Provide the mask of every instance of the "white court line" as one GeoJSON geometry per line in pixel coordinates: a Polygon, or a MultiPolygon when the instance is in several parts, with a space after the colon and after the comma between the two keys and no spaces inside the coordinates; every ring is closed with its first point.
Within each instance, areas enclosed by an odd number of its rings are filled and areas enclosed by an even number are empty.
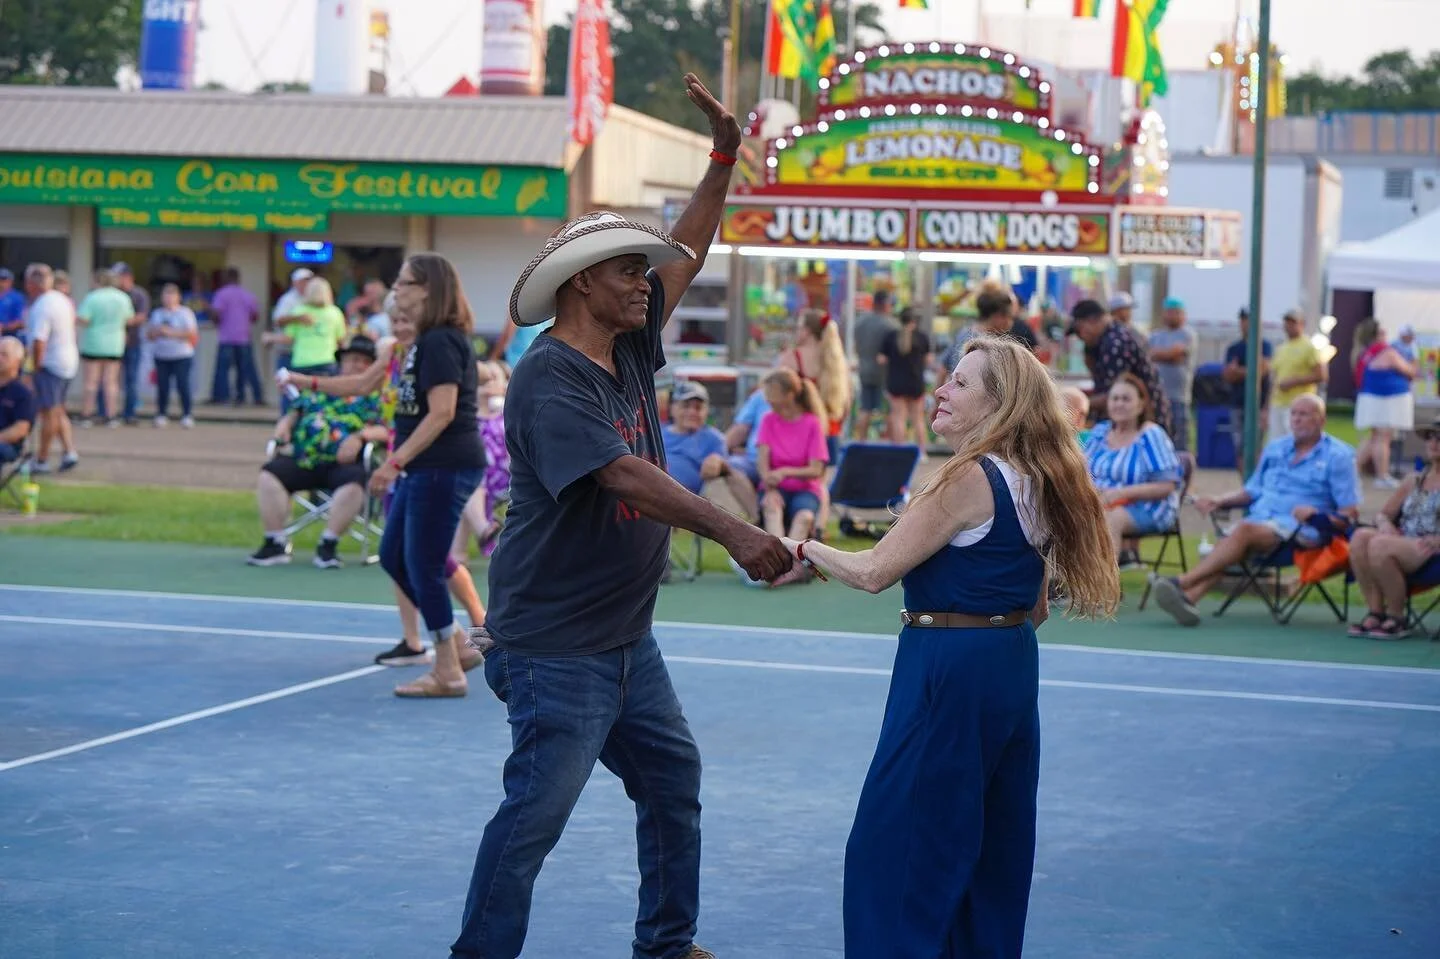
{"type": "Polygon", "coordinates": [[[9,615],[0,615],[0,622],[7,622],[40,625],[67,626],[79,628],[105,629],[260,638],[271,638],[359,644],[386,644],[392,642],[393,638],[365,637],[350,635],[285,632],[266,630],[255,630],[205,625],[188,626],[182,625],[66,618],[9,615]]]}
{"type": "MultiPolygon", "coordinates": [[[[1205,698],[1214,698],[1419,712],[1440,713],[1440,705],[1384,701],[1362,700],[1207,689],[1190,689],[1154,686],[1041,679],[1040,686],[1045,687],[1205,698]]],[[[665,656],[667,662],[791,671],[878,676],[890,676],[890,670],[880,668],[828,666],[748,660],[732,660],[701,657],[665,656]]]]}
{"type": "MultiPolygon", "coordinates": [[[[1047,643],[1042,640],[1040,649],[1086,654],[1226,663],[1266,665],[1312,669],[1423,675],[1440,679],[1440,669],[1432,668],[1343,663],[1121,648],[1097,647],[1069,644],[1047,643]]],[[[375,604],[140,590],[0,584],[0,591],[55,593],[66,595],[106,596],[133,599],[156,599],[249,605],[263,605],[394,613],[394,604],[375,604]]],[[[782,637],[844,639],[896,642],[897,634],[784,628],[744,625],[657,621],[653,626],[663,630],[688,630],[782,637]]]]}
{"type": "Polygon", "coordinates": [[[384,671],[388,667],[373,665],[259,695],[188,713],[168,719],[54,750],[0,763],[0,773],[25,766],[70,755],[216,716],[384,671]]]}

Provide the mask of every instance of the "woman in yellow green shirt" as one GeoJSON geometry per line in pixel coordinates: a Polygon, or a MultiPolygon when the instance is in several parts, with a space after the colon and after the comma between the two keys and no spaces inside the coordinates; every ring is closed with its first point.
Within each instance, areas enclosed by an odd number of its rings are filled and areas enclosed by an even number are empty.
{"type": "Polygon", "coordinates": [[[297,373],[313,375],[334,375],[337,370],[334,356],[346,338],[347,330],[343,312],[334,305],[333,292],[328,280],[316,276],[307,284],[302,302],[289,316],[282,318],[279,334],[269,334],[266,341],[283,343],[290,346],[290,369],[297,373]]]}

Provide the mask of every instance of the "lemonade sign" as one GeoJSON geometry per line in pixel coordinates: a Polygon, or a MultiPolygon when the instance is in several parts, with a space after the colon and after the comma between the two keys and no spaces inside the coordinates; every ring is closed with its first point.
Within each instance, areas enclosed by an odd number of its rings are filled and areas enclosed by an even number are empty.
{"type": "Polygon", "coordinates": [[[1077,143],[1059,141],[1039,126],[1007,120],[927,115],[873,119],[850,117],[825,123],[811,132],[791,140],[776,140],[772,184],[779,186],[824,186],[914,189],[1086,193],[1093,181],[1092,152],[1077,143]]]}
{"type": "Polygon", "coordinates": [[[887,53],[882,57],[874,50],[859,64],[846,64],[821,86],[820,107],[827,111],[867,104],[968,103],[1048,115],[1050,110],[1049,86],[1029,67],[1018,63],[1012,55],[1007,65],[1001,55],[984,48],[988,56],[980,57],[979,48],[968,48],[965,54],[934,52],[922,47],[908,54],[889,46],[879,48],[887,53]]]}

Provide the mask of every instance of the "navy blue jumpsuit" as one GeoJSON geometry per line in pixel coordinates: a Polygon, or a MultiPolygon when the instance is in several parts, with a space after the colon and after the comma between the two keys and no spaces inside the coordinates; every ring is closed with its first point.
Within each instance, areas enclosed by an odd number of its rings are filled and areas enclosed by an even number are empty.
{"type": "MultiPolygon", "coordinates": [[[[1035,849],[1036,798],[1039,767],[1038,650],[1034,629],[1027,619],[1021,626],[993,628],[902,628],[878,746],[863,788],[847,848],[844,885],[845,956],[850,959],[1017,959],[1021,956],[1035,849]]],[[[1043,558],[1027,541],[1005,478],[989,459],[981,459],[996,502],[993,526],[981,540],[964,548],[948,544],[903,578],[905,608],[915,612],[954,612],[989,616],[1034,608],[1044,579],[1043,558]]]]}

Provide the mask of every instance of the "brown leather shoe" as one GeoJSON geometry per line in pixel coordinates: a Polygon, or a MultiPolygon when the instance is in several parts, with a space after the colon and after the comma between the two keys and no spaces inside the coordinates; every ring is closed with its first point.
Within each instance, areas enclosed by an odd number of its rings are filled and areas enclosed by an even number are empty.
{"type": "Polygon", "coordinates": [[[684,955],[684,959],[718,959],[714,954],[697,944],[692,943],[690,951],[684,955]]]}

